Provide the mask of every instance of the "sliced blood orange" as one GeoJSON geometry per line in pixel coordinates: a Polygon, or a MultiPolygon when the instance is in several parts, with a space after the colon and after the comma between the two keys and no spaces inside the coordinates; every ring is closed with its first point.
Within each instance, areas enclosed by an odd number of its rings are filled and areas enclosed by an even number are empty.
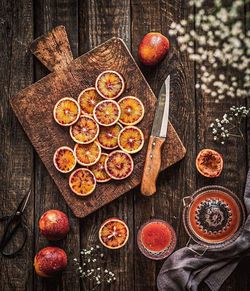
{"type": "Polygon", "coordinates": [[[92,193],[94,190],[96,186],[96,180],[94,174],[88,169],[84,168],[81,168],[77,169],[70,175],[69,180],[69,185],[72,191],[76,194],[82,196],[86,196],[92,193]]]}
{"type": "Polygon", "coordinates": [[[119,120],[121,111],[119,106],[118,103],[112,100],[104,100],[102,101],[96,105],[93,112],[95,120],[101,125],[104,126],[109,126],[113,125],[119,120]]]}
{"type": "Polygon", "coordinates": [[[217,151],[210,149],[202,149],[197,156],[196,161],[196,167],[199,172],[204,176],[210,178],[214,178],[220,176],[221,173],[223,168],[223,159],[221,155],[217,151]]]}
{"type": "Polygon", "coordinates": [[[111,218],[104,221],[99,230],[99,239],[102,244],[106,247],[110,249],[118,249],[122,247],[127,243],[129,236],[129,231],[128,227],[125,222],[118,218],[111,218]]]}
{"type": "Polygon", "coordinates": [[[96,181],[101,183],[109,181],[111,179],[107,173],[105,169],[105,162],[108,156],[108,154],[104,153],[102,153],[100,158],[98,162],[97,163],[93,165],[89,168],[93,173],[95,175],[96,181]]]}
{"type": "Polygon", "coordinates": [[[101,127],[100,130],[98,137],[98,140],[102,148],[110,150],[114,149],[118,147],[118,137],[120,132],[123,126],[118,123],[115,124],[115,125],[107,127],[101,127]]]}
{"type": "Polygon", "coordinates": [[[109,70],[103,72],[98,76],[96,80],[95,87],[97,91],[103,98],[108,99],[115,99],[119,97],[123,92],[125,87],[125,83],[123,77],[118,73],[115,71],[109,70]]]}
{"type": "Polygon", "coordinates": [[[67,173],[73,170],[76,164],[76,158],[74,153],[72,149],[66,146],[61,146],[63,147],[58,148],[55,153],[53,159],[54,164],[57,170],[63,173],[67,173]]]}
{"type": "Polygon", "coordinates": [[[101,156],[101,148],[99,144],[95,141],[94,142],[87,144],[76,144],[74,150],[74,151],[77,161],[80,165],[87,166],[93,165],[96,163],[97,163],[101,156]]]}
{"type": "Polygon", "coordinates": [[[121,111],[120,119],[119,120],[122,124],[127,125],[134,125],[140,122],[142,119],[144,115],[144,107],[141,101],[137,98],[133,96],[128,96],[123,98],[118,102],[118,103],[120,107],[121,111]]]}
{"type": "Polygon", "coordinates": [[[131,154],[134,153],[136,153],[141,150],[144,144],[144,136],[142,132],[138,127],[134,126],[126,126],[121,130],[119,135],[118,138],[118,143],[120,148],[124,151],[131,154]]]}
{"type": "Polygon", "coordinates": [[[78,102],[82,111],[83,114],[92,115],[93,113],[94,108],[98,102],[99,103],[102,99],[100,95],[99,95],[94,87],[91,87],[84,90],[79,94],[78,98],[78,102]]]}
{"type": "Polygon", "coordinates": [[[89,116],[85,115],[81,116],[80,117],[76,123],[70,127],[70,134],[73,140],[77,143],[83,144],[87,144],[93,142],[96,138],[98,136],[99,130],[99,126],[93,118],[89,116]]]}
{"type": "Polygon", "coordinates": [[[111,152],[105,162],[105,169],[109,176],[114,179],[117,180],[121,180],[127,178],[132,173],[134,166],[133,160],[131,156],[123,151],[119,150],[118,150],[111,152]]]}
{"type": "Polygon", "coordinates": [[[76,100],[72,98],[68,97],[66,97],[59,100],[54,107],[53,113],[55,121],[59,124],[63,126],[69,126],[75,123],[78,119],[80,115],[80,107],[76,100]]]}

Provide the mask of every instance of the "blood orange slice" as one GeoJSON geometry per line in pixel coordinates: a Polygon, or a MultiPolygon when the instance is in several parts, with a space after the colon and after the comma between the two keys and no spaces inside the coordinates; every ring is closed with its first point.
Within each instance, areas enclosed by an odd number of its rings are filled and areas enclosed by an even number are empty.
{"type": "Polygon", "coordinates": [[[95,106],[93,113],[95,119],[100,125],[105,126],[109,126],[113,125],[119,120],[121,111],[119,106],[118,103],[112,100],[106,100],[102,101],[95,106]]]}
{"type": "Polygon", "coordinates": [[[96,180],[94,174],[88,169],[84,168],[81,168],[77,169],[70,175],[69,180],[69,185],[72,191],[76,194],[80,196],[86,196],[92,193],[94,190],[96,186],[96,180]]]}
{"type": "Polygon", "coordinates": [[[118,218],[111,218],[104,221],[99,230],[99,239],[102,244],[106,247],[110,249],[118,249],[122,247],[127,243],[129,236],[129,230],[125,222],[118,218]]]}
{"type": "Polygon", "coordinates": [[[84,115],[79,118],[79,119],[75,124],[70,127],[70,134],[73,140],[77,143],[83,144],[87,144],[93,142],[96,138],[98,135],[99,131],[99,127],[95,120],[92,117],[84,115]]]}
{"type": "Polygon", "coordinates": [[[95,165],[93,164],[97,163],[101,156],[101,148],[99,144],[95,141],[93,143],[87,144],[76,144],[74,148],[74,152],[78,163],[81,165],[86,166],[95,165]]]}
{"type": "Polygon", "coordinates": [[[138,127],[134,126],[126,126],[121,130],[119,135],[118,138],[118,143],[120,148],[124,151],[131,154],[134,153],[136,153],[141,150],[144,144],[144,136],[142,132],[138,127]]]}
{"type": "Polygon", "coordinates": [[[99,95],[94,87],[91,87],[84,90],[79,94],[78,98],[78,102],[82,111],[83,114],[92,115],[93,113],[94,108],[98,102],[99,103],[102,99],[100,95],[99,95]]]}
{"type": "Polygon", "coordinates": [[[53,113],[55,121],[59,124],[63,126],[69,126],[75,123],[78,119],[80,115],[80,107],[76,100],[72,98],[68,97],[66,97],[59,100],[54,107],[53,113]]]}
{"type": "Polygon", "coordinates": [[[108,156],[108,154],[104,153],[102,153],[100,158],[98,162],[89,168],[93,173],[95,175],[96,181],[101,183],[109,181],[111,179],[107,173],[105,169],[105,162],[108,156]]]}
{"type": "Polygon", "coordinates": [[[114,71],[110,70],[102,72],[96,79],[95,87],[97,91],[103,98],[108,99],[115,99],[119,97],[123,92],[125,87],[125,83],[124,80],[120,74],[114,71]]]}
{"type": "Polygon", "coordinates": [[[58,148],[55,153],[53,159],[54,164],[57,170],[63,173],[67,173],[73,170],[76,164],[76,158],[74,153],[72,149],[66,146],[61,146],[63,147],[58,148]]]}
{"type": "Polygon", "coordinates": [[[132,173],[134,166],[133,160],[131,156],[129,154],[124,152],[120,150],[116,150],[116,151],[111,152],[105,162],[105,169],[109,176],[114,179],[117,180],[121,180],[127,178],[132,173]]]}
{"type": "Polygon", "coordinates": [[[98,140],[102,148],[110,150],[114,149],[118,147],[118,136],[123,126],[118,123],[115,124],[115,125],[107,127],[101,127],[100,130],[98,137],[98,140]]]}
{"type": "Polygon", "coordinates": [[[144,113],[144,107],[142,102],[137,98],[133,96],[128,96],[123,98],[122,98],[118,103],[120,107],[121,111],[120,119],[119,120],[122,124],[127,125],[134,125],[138,123],[143,119],[144,113]]]}

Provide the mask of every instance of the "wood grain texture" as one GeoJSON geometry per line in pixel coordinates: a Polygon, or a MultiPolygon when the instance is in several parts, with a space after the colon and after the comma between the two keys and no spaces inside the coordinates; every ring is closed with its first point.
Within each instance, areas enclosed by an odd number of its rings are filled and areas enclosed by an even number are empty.
{"type": "Polygon", "coordinates": [[[39,37],[31,43],[30,48],[31,52],[51,71],[59,70],[68,66],[72,62],[73,58],[72,52],[70,46],[65,28],[64,26],[57,26],[45,35],[39,37]]]}
{"type": "MultiPolygon", "coordinates": [[[[233,104],[233,100],[217,105],[208,97],[194,90],[196,72],[193,63],[189,61],[186,52],[180,52],[177,43],[168,34],[170,23],[174,20],[178,22],[194,9],[182,0],[90,0],[86,1],[68,0],[33,0],[12,1],[0,0],[0,123],[1,145],[0,160],[1,167],[0,180],[0,214],[6,214],[14,209],[19,198],[24,194],[30,183],[34,184],[34,194],[29,203],[25,217],[30,228],[28,244],[21,256],[13,260],[7,260],[0,256],[0,290],[9,291],[16,290],[77,291],[81,290],[72,265],[72,258],[78,255],[79,249],[98,243],[98,228],[105,219],[112,216],[120,217],[126,221],[130,230],[130,238],[125,247],[113,252],[106,249],[104,267],[109,267],[116,273],[117,281],[109,287],[105,286],[99,288],[103,291],[156,291],[156,277],[163,262],[154,262],[144,257],[137,248],[136,237],[138,229],[144,222],[151,218],[161,218],[172,224],[177,233],[177,248],[183,247],[188,239],[183,227],[181,216],[182,212],[182,197],[192,194],[197,188],[214,182],[230,188],[238,194],[242,195],[246,170],[249,165],[250,149],[233,140],[226,146],[222,147],[213,143],[208,126],[213,119],[219,117],[233,104]],[[84,53],[112,37],[121,37],[131,51],[156,96],[165,77],[171,72],[171,96],[170,119],[187,149],[185,159],[160,174],[157,183],[157,194],[150,197],[142,196],[138,186],[106,206],[80,220],[76,219],[64,200],[38,155],[33,155],[33,149],[9,107],[9,97],[29,84],[44,77],[49,71],[38,61],[34,59],[35,67],[32,75],[32,58],[28,47],[33,38],[50,31],[56,25],[65,25],[68,33],[69,42],[75,57],[84,53]],[[56,243],[65,249],[69,256],[69,266],[63,276],[56,280],[42,280],[33,275],[33,256],[41,247],[51,244],[39,234],[37,223],[42,212],[55,207],[65,212],[70,216],[71,230],[66,240],[56,243]],[[137,56],[137,48],[143,35],[150,31],[159,31],[169,37],[171,47],[168,56],[156,67],[146,67],[139,63],[137,56]],[[195,157],[199,150],[205,146],[212,147],[223,153],[225,160],[225,167],[222,177],[212,181],[201,177],[194,167],[195,157]]],[[[248,291],[250,286],[249,259],[245,257],[221,289],[248,291]]],[[[249,140],[250,119],[248,119],[245,130],[249,140]]],[[[248,3],[242,16],[250,9],[248,3]]],[[[200,286],[199,290],[210,290],[204,286],[200,286]]]]}
{"type": "MultiPolygon", "coordinates": [[[[74,257],[79,257],[80,243],[79,221],[65,203],[65,202],[57,187],[39,157],[36,154],[34,172],[35,170],[35,198],[35,227],[36,225],[34,252],[38,251],[43,247],[50,245],[56,245],[64,249],[68,256],[68,267],[61,277],[59,277],[55,280],[44,280],[35,275],[33,290],[39,291],[70,290],[80,290],[80,285],[73,261],[74,257]],[[59,209],[68,215],[70,223],[70,231],[66,238],[56,243],[50,242],[38,232],[38,222],[42,214],[49,209],[59,209]]],[[[78,31],[77,27],[78,21],[78,3],[74,0],[63,0],[57,1],[43,0],[41,1],[36,1],[34,6],[35,22],[35,38],[51,30],[55,26],[63,24],[67,26],[68,35],[73,55],[78,56],[78,31]]],[[[48,72],[44,65],[35,59],[35,65],[34,69],[35,81],[44,77],[48,72]]]]}
{"type": "Polygon", "coordinates": [[[150,196],[156,193],[156,184],[158,176],[160,171],[161,165],[161,149],[165,141],[165,138],[150,136],[149,138],[146,156],[143,172],[141,184],[141,193],[146,196],[150,196]]]}
{"type": "MultiPolygon", "coordinates": [[[[134,95],[141,99],[144,104],[145,110],[144,120],[139,124],[143,131],[146,142],[148,138],[153,119],[153,113],[155,109],[156,98],[140,72],[136,64],[122,40],[118,38],[113,38],[75,60],[65,69],[55,72],[44,78],[33,85],[25,89],[12,98],[11,104],[18,118],[42,160],[64,197],[66,201],[77,217],[83,217],[125,193],[136,186],[140,183],[145,156],[146,147],[134,157],[135,167],[131,176],[124,181],[112,181],[98,186],[92,195],[83,198],[73,194],[69,189],[68,180],[68,175],[62,175],[55,168],[52,162],[54,152],[59,146],[66,145],[73,147],[73,143],[68,132],[68,128],[62,128],[55,123],[52,116],[53,108],[57,101],[63,97],[69,96],[76,98],[83,89],[92,86],[99,73],[105,70],[110,69],[118,71],[124,76],[126,84],[126,89],[122,96],[129,95],[134,95]]],[[[183,158],[185,150],[174,130],[170,124],[166,144],[164,144],[161,169],[164,169],[183,158]]]]}
{"type": "MultiPolygon", "coordinates": [[[[135,235],[134,230],[133,196],[134,190],[129,191],[129,192],[85,218],[81,220],[81,244],[82,248],[89,247],[93,244],[99,244],[98,235],[98,229],[105,219],[112,217],[118,217],[125,220],[130,230],[130,234],[128,242],[122,249],[114,252],[108,250],[104,250],[105,260],[103,267],[109,268],[113,270],[117,279],[115,283],[110,286],[105,285],[99,288],[103,291],[121,291],[134,290],[134,239],[135,235]]],[[[116,36],[121,37],[125,42],[130,49],[131,41],[130,30],[131,24],[130,19],[131,15],[130,0],[125,0],[121,1],[113,0],[108,1],[104,0],[96,1],[84,1],[80,2],[79,21],[80,32],[79,37],[79,51],[82,53],[94,48],[95,46],[112,37],[116,36]]],[[[92,286],[89,283],[88,287],[92,286]]]]}
{"type": "MultiPolygon", "coordinates": [[[[197,188],[208,185],[215,184],[227,187],[229,189],[235,193],[238,197],[242,197],[244,189],[247,169],[248,168],[246,156],[247,149],[244,143],[237,139],[231,139],[223,146],[213,141],[213,136],[208,126],[217,118],[221,119],[225,113],[229,110],[231,106],[236,105],[234,106],[244,105],[244,101],[225,97],[218,105],[209,94],[204,93],[199,90],[196,90],[197,102],[196,101],[197,115],[197,133],[198,139],[196,144],[197,146],[197,153],[204,148],[211,148],[216,150],[223,155],[224,163],[224,167],[221,176],[211,181],[202,176],[197,172],[197,188]]],[[[239,265],[235,273],[227,279],[220,290],[224,291],[231,290],[245,290],[247,287],[247,283],[250,273],[249,268],[245,268],[246,260],[245,263],[239,265]]],[[[213,13],[213,9],[207,2],[207,6],[202,5],[209,13],[213,13]]],[[[196,67],[196,74],[200,73],[199,69],[196,67]]],[[[244,15],[244,9],[242,9],[242,15],[244,15]]],[[[203,290],[207,290],[206,286],[203,290]]]]}
{"type": "MultiPolygon", "coordinates": [[[[193,64],[188,60],[186,52],[181,53],[174,39],[167,35],[172,21],[180,21],[180,19],[187,17],[187,13],[192,12],[185,1],[164,1],[156,0],[136,1],[132,0],[132,7],[133,14],[132,22],[133,24],[132,37],[133,56],[137,59],[137,48],[143,36],[149,31],[157,31],[161,32],[169,38],[171,44],[169,53],[163,61],[156,67],[146,67],[141,64],[140,67],[151,87],[157,95],[164,80],[169,74],[171,75],[170,110],[170,119],[187,148],[187,152],[184,160],[162,172],[159,176],[157,184],[157,193],[151,197],[143,197],[138,193],[135,197],[134,207],[135,219],[135,231],[138,230],[141,224],[152,218],[158,218],[168,221],[174,228],[177,234],[177,248],[184,246],[188,239],[182,224],[182,198],[187,193],[192,193],[195,189],[195,168],[193,162],[195,158],[194,148],[196,143],[195,118],[194,72],[193,64]]],[[[135,290],[140,291],[148,291],[157,290],[156,283],[156,278],[163,262],[154,262],[144,257],[135,246],[135,290]]]]}
{"type": "MultiPolygon", "coordinates": [[[[33,205],[34,201],[33,180],[33,149],[30,143],[13,113],[9,104],[10,96],[32,83],[32,59],[28,50],[28,46],[33,37],[33,28],[32,21],[33,17],[32,6],[32,1],[28,0],[20,1],[6,1],[0,1],[0,106],[0,163],[1,167],[0,176],[0,216],[5,215],[9,215],[16,209],[22,198],[31,187],[32,193],[23,217],[28,225],[28,238],[25,246],[19,256],[12,259],[6,258],[0,255],[0,290],[9,291],[14,291],[33,290],[33,248],[34,214],[33,205]]],[[[13,240],[13,244],[19,244],[18,237],[13,240]]],[[[1,224],[0,230],[1,236],[3,228],[1,224]]]]}

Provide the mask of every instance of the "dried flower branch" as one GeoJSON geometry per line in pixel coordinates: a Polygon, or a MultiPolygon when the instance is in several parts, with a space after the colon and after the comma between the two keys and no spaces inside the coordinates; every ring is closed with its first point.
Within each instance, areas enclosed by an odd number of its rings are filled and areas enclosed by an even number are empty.
{"type": "Polygon", "coordinates": [[[85,291],[87,291],[85,281],[88,280],[93,282],[93,287],[88,291],[92,291],[102,284],[110,284],[116,280],[115,274],[109,270],[101,267],[103,263],[104,254],[101,251],[101,249],[99,245],[94,246],[88,249],[82,249],[80,252],[80,258],[81,256],[80,262],[75,258],[74,257],[74,262],[76,266],[76,270],[78,273],[80,278],[81,278],[83,285],[85,291]]]}
{"type": "Polygon", "coordinates": [[[213,3],[213,12],[209,12],[202,8],[206,0],[190,0],[188,5],[195,5],[197,11],[195,16],[189,15],[188,20],[181,20],[179,24],[174,22],[171,24],[169,34],[176,35],[181,51],[187,51],[191,60],[195,61],[200,72],[197,76],[196,89],[200,88],[207,94],[214,98],[218,102],[226,97],[236,98],[237,97],[242,98],[247,97],[250,93],[250,31],[245,31],[244,23],[242,19],[242,14],[244,10],[244,0],[234,0],[229,7],[223,7],[223,0],[206,1],[210,4],[213,3]],[[196,28],[188,33],[188,26],[196,28]]]}
{"type": "Polygon", "coordinates": [[[246,118],[250,111],[250,107],[248,110],[245,106],[238,107],[232,106],[230,109],[229,113],[224,114],[222,119],[216,119],[215,122],[211,123],[210,126],[213,135],[213,139],[218,142],[222,144],[223,144],[231,137],[241,138],[241,139],[245,140],[244,135],[241,129],[242,121],[245,117],[246,118]]]}

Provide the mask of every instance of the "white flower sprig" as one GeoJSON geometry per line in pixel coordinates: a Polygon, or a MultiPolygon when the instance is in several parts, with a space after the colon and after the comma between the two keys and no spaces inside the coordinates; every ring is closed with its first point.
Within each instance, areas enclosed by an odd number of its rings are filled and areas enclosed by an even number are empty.
{"type": "Polygon", "coordinates": [[[210,124],[210,128],[212,132],[214,141],[216,141],[222,144],[224,144],[230,137],[234,137],[243,139],[244,141],[244,135],[241,129],[241,124],[243,119],[246,118],[250,111],[250,107],[248,110],[245,106],[238,107],[234,106],[233,105],[228,113],[224,114],[222,119],[217,119],[212,123],[210,124]]]}
{"type": "Polygon", "coordinates": [[[80,258],[81,256],[80,262],[75,258],[74,257],[74,262],[76,266],[76,271],[78,272],[79,276],[82,280],[83,286],[85,290],[86,291],[87,291],[86,285],[85,284],[85,280],[88,280],[93,282],[93,288],[88,291],[92,291],[102,284],[110,284],[116,280],[115,274],[109,270],[101,267],[104,256],[99,245],[95,245],[97,246],[90,247],[89,249],[82,249],[80,252],[80,258]]]}
{"type": "Polygon", "coordinates": [[[201,88],[204,92],[212,97],[218,102],[226,97],[236,98],[235,97],[243,98],[249,96],[250,92],[250,31],[245,31],[242,15],[244,8],[244,0],[234,0],[229,7],[224,7],[222,0],[207,1],[210,6],[213,2],[213,13],[202,8],[206,0],[190,0],[189,5],[195,5],[197,11],[195,16],[189,15],[188,20],[181,20],[180,23],[172,22],[169,32],[170,35],[177,36],[177,40],[180,46],[180,51],[187,51],[190,59],[196,62],[199,72],[197,75],[196,88],[201,88]],[[188,31],[188,27],[195,27],[195,30],[188,31]]]}

